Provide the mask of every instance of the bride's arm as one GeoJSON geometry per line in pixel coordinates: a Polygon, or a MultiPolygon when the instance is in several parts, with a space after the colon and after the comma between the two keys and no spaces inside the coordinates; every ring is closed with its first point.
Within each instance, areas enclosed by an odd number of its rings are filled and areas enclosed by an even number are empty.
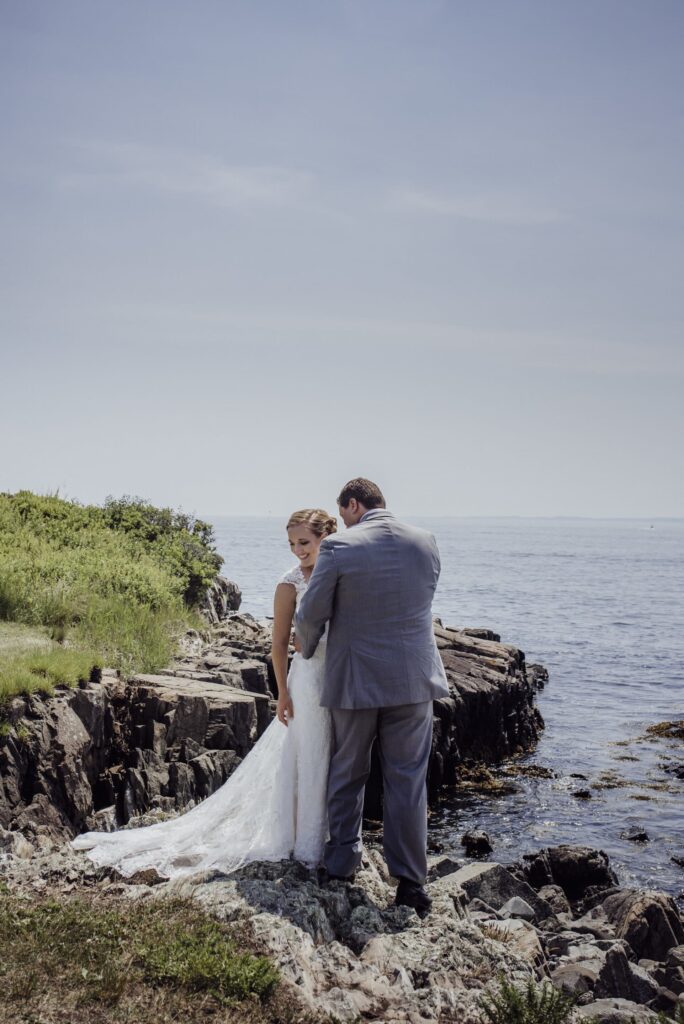
{"type": "Polygon", "coordinates": [[[287,725],[289,719],[294,717],[292,701],[288,692],[287,680],[288,668],[288,654],[293,620],[295,611],[296,593],[294,586],[288,583],[281,583],[276,587],[274,599],[274,612],[272,650],[272,661],[278,688],[277,717],[283,724],[287,725]]]}

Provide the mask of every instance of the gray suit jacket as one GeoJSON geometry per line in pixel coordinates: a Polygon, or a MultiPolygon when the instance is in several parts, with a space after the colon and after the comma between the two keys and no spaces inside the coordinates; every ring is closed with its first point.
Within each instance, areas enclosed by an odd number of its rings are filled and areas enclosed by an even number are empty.
{"type": "Polygon", "coordinates": [[[324,682],[320,702],[323,707],[352,709],[385,707],[422,702],[449,695],[445,673],[435,642],[432,620],[432,600],[440,572],[439,554],[434,537],[428,532],[401,522],[386,510],[378,509],[366,513],[360,522],[343,533],[323,538],[318,559],[307,589],[300,602],[295,623],[304,658],[311,658],[326,627],[329,622],[324,682]]]}

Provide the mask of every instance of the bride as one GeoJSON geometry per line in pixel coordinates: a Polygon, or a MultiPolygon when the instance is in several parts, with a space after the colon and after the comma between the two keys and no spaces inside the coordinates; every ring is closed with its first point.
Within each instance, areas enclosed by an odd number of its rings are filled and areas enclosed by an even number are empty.
{"type": "Polygon", "coordinates": [[[318,865],[328,836],[326,802],[327,775],[330,757],[331,727],[329,710],[319,706],[319,692],[325,660],[325,633],[309,661],[296,652],[288,674],[288,652],[294,615],[314,568],[322,538],[336,531],[336,519],[321,509],[305,509],[293,513],[287,524],[288,544],[299,562],[281,578],[275,589],[272,660],[278,687],[277,715],[255,745],[228,780],[215,793],[183,815],[166,822],[109,833],[89,832],[76,837],[72,847],[86,851],[95,864],[113,866],[126,876],[151,867],[164,877],[180,877],[204,871],[232,872],[248,862],[258,860],[274,861],[292,857],[312,867],[318,865]]]}

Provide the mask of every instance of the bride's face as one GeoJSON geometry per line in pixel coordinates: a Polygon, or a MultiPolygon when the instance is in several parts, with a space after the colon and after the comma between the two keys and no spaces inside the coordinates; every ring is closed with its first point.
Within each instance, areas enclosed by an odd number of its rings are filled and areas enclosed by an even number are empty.
{"type": "Polygon", "coordinates": [[[310,528],[304,525],[296,525],[289,528],[287,532],[291,551],[298,559],[303,568],[314,568],[322,538],[317,536],[310,528]]]}

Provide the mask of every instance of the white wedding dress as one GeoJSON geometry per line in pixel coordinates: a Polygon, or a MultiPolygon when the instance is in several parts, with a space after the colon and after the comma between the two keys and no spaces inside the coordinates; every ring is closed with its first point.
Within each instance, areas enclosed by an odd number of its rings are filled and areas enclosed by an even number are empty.
{"type": "MultiPolygon", "coordinates": [[[[327,835],[326,791],[331,742],[330,712],[318,704],[327,642],[324,634],[312,659],[304,660],[300,654],[294,655],[288,676],[288,687],[295,714],[287,727],[275,718],[229,779],[210,797],[175,819],[145,827],[124,829],[111,833],[89,832],[76,837],[71,846],[86,851],[95,864],[114,866],[127,877],[145,868],[155,868],[160,875],[170,878],[186,876],[205,871],[232,872],[249,862],[259,860],[275,861],[292,857],[312,867],[320,862],[327,835]]],[[[278,581],[295,586],[297,606],[308,584],[298,564],[278,581]]]]}

